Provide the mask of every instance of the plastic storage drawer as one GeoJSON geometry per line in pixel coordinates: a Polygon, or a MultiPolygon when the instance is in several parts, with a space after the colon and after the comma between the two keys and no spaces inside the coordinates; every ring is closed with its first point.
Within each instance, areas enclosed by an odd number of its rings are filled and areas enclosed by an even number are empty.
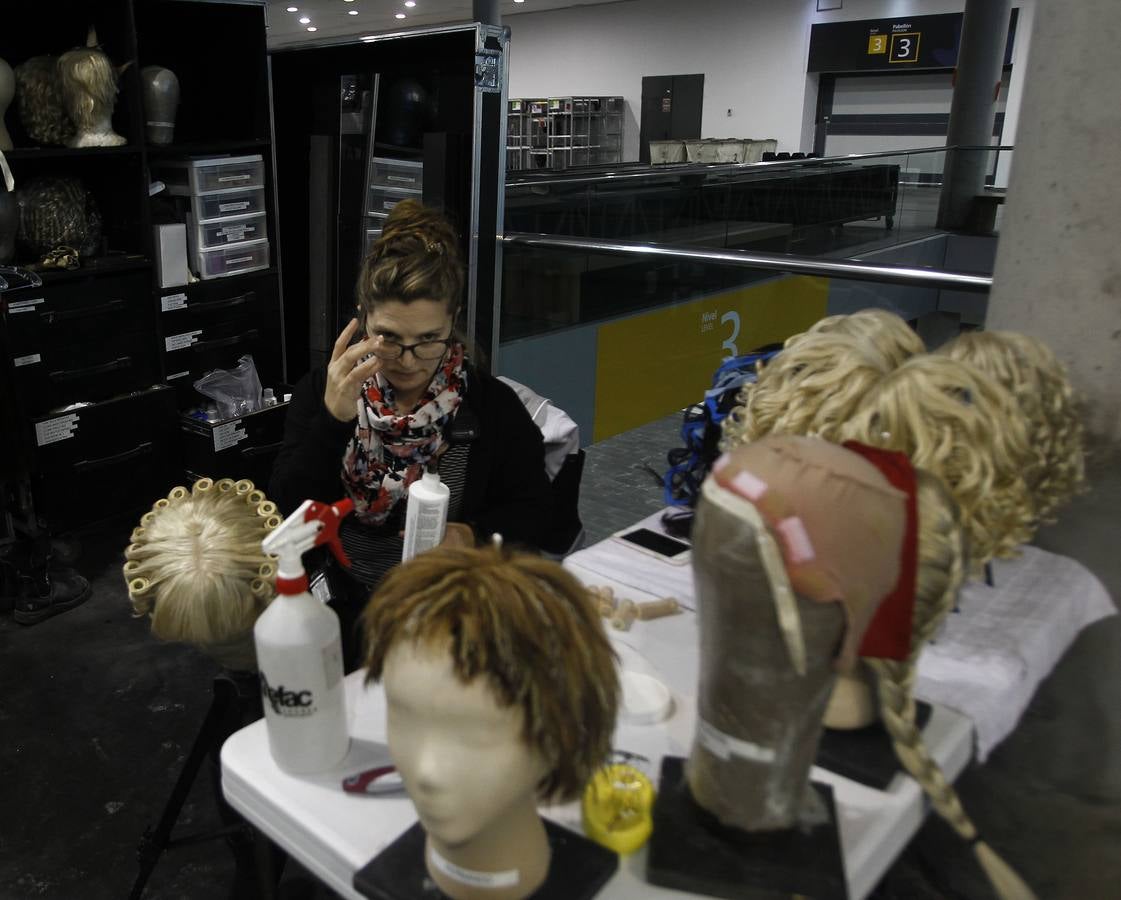
{"type": "MultiPolygon", "coordinates": [[[[262,490],[266,491],[273,463],[282,445],[288,402],[281,402],[276,405],[242,416],[218,422],[203,421],[184,414],[180,416],[180,444],[188,477],[235,478],[249,478],[262,490]]],[[[285,385],[266,385],[273,388],[279,399],[291,389],[285,385]]]]}
{"type": "Polygon", "coordinates": [[[201,279],[211,279],[225,277],[268,268],[270,259],[268,239],[263,239],[207,250],[200,250],[195,258],[198,274],[201,279]]]}
{"type": "Polygon", "coordinates": [[[249,216],[265,212],[265,192],[263,188],[251,188],[243,190],[233,190],[192,197],[192,208],[195,222],[199,224],[215,219],[249,216]]]}
{"type": "Polygon", "coordinates": [[[376,185],[371,185],[368,192],[367,213],[371,215],[378,214],[387,214],[402,200],[410,198],[418,200],[422,199],[422,190],[417,190],[376,185]]]}
{"type": "Polygon", "coordinates": [[[263,212],[254,215],[215,220],[191,226],[188,233],[190,248],[192,253],[238,243],[248,242],[267,238],[267,228],[266,217],[263,212]]]}
{"type": "Polygon", "coordinates": [[[262,155],[183,160],[171,163],[157,169],[165,180],[169,194],[181,196],[198,195],[238,188],[264,187],[265,170],[262,155]]]}
{"type": "Polygon", "coordinates": [[[375,157],[372,161],[371,184],[386,187],[409,189],[418,191],[422,189],[423,164],[418,161],[412,161],[375,157]]]}
{"type": "Polygon", "coordinates": [[[37,509],[57,529],[80,527],[124,512],[144,510],[182,479],[179,469],[174,392],[162,384],[143,392],[67,412],[36,419],[33,424],[37,455],[37,509]]]}

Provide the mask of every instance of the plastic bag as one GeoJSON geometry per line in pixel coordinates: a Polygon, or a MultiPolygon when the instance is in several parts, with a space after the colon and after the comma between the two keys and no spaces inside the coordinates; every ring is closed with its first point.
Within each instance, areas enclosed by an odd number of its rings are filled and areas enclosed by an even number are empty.
{"type": "Polygon", "coordinates": [[[220,416],[224,419],[252,413],[262,408],[262,387],[251,355],[246,354],[240,357],[235,368],[228,370],[217,369],[208,373],[194,383],[195,390],[216,402],[220,416]]]}

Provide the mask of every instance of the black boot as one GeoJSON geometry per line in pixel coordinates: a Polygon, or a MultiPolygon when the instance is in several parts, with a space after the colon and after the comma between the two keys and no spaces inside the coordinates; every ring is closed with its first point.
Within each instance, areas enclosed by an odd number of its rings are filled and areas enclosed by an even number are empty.
{"type": "Polygon", "coordinates": [[[88,581],[74,570],[64,567],[53,568],[45,566],[34,573],[19,575],[19,589],[14,608],[13,620],[22,625],[33,625],[53,616],[77,607],[90,598],[91,590],[88,581]]]}

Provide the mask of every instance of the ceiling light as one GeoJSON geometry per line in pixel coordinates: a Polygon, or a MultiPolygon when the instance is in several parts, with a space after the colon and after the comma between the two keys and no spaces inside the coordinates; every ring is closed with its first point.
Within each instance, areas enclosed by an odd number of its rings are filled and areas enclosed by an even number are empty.
{"type": "Polygon", "coordinates": [[[359,15],[357,10],[350,10],[349,12],[348,10],[348,15],[355,16],[359,15]]]}
{"type": "Polygon", "coordinates": [[[298,7],[294,6],[288,6],[287,8],[287,12],[296,12],[298,11],[298,7]]]}
{"type": "Polygon", "coordinates": [[[406,18],[406,14],[404,13],[397,13],[395,16],[396,19],[404,19],[406,18]]]}
{"type": "Polygon", "coordinates": [[[412,8],[416,6],[415,0],[405,0],[404,6],[408,8],[412,8]]]}
{"type": "Polygon", "coordinates": [[[318,30],[316,26],[311,26],[307,28],[308,33],[309,32],[315,32],[318,30]]]}
{"type": "Polygon", "coordinates": [[[525,2],[525,0],[514,0],[515,3],[521,3],[525,2]]]}
{"type": "Polygon", "coordinates": [[[299,19],[300,24],[309,25],[311,21],[310,17],[304,16],[299,19]]]}

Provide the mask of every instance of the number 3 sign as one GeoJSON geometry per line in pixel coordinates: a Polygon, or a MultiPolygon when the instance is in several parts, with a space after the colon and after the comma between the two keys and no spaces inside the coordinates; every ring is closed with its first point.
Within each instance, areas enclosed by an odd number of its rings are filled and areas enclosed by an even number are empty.
{"type": "Polygon", "coordinates": [[[889,63],[916,63],[919,59],[919,46],[921,34],[917,32],[908,33],[892,33],[889,58],[889,63]]]}

